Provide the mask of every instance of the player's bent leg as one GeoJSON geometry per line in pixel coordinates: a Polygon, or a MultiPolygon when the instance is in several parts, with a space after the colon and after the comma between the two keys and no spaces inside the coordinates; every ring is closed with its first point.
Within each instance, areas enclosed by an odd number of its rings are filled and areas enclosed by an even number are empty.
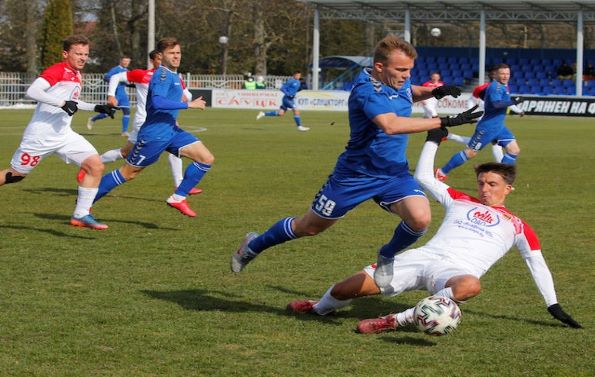
{"type": "Polygon", "coordinates": [[[295,219],[293,226],[293,232],[297,238],[308,236],[315,236],[329,228],[336,223],[339,219],[330,219],[321,217],[313,212],[311,209],[307,213],[300,217],[295,219]]]}
{"type": "Polygon", "coordinates": [[[26,174],[20,173],[15,170],[11,168],[9,168],[4,170],[0,171],[0,186],[7,184],[17,183],[24,179],[26,176],[26,174]]]}
{"type": "Polygon", "coordinates": [[[481,285],[480,280],[476,277],[472,275],[459,275],[451,278],[446,282],[445,287],[452,289],[452,299],[458,302],[463,302],[476,296],[480,294],[481,290],[481,285]]]}
{"type": "Polygon", "coordinates": [[[375,295],[379,295],[381,292],[374,280],[364,271],[359,271],[359,272],[334,285],[331,291],[331,296],[338,300],[347,300],[355,298],[375,295]]]}
{"type": "Polygon", "coordinates": [[[403,221],[395,229],[393,236],[389,242],[381,247],[378,253],[376,268],[374,272],[374,279],[377,285],[384,291],[392,289],[390,284],[393,278],[393,265],[395,255],[403,251],[417,241],[420,237],[424,235],[431,221],[431,212],[428,200],[425,196],[409,196],[391,205],[390,210],[401,217],[403,221]]]}
{"type": "Polygon", "coordinates": [[[503,157],[501,162],[505,164],[513,165],[515,164],[519,154],[520,154],[520,148],[515,140],[510,141],[505,147],[505,153],[503,157]]]}
{"type": "Polygon", "coordinates": [[[104,170],[104,165],[99,155],[91,155],[82,162],[80,167],[85,173],[83,178],[80,183],[80,187],[98,187],[100,181],[104,170]]]}

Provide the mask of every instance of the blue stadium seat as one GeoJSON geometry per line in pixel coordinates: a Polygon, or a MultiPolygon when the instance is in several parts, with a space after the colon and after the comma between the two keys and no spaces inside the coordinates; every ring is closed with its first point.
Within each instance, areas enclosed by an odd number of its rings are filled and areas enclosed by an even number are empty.
{"type": "Polygon", "coordinates": [[[562,80],[562,86],[566,88],[571,87],[575,87],[575,82],[572,80],[568,80],[568,79],[566,80],[562,80]]]}
{"type": "Polygon", "coordinates": [[[518,93],[526,94],[530,93],[530,90],[528,86],[524,84],[518,87],[518,93]]]}
{"type": "Polygon", "coordinates": [[[547,86],[551,85],[550,84],[549,80],[546,78],[539,78],[538,80],[538,84],[544,87],[547,86]]]}
{"type": "Polygon", "coordinates": [[[552,93],[552,88],[549,84],[548,86],[544,86],[543,89],[543,94],[546,95],[551,95],[552,93]]]}
{"type": "Polygon", "coordinates": [[[458,76],[454,79],[453,83],[454,85],[459,86],[463,86],[465,84],[464,79],[463,77],[459,76],[458,76]]]}

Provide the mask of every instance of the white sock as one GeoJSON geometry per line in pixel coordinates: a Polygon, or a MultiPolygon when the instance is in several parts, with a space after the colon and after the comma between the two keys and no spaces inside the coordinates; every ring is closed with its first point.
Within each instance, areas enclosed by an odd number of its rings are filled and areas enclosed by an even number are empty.
{"type": "Polygon", "coordinates": [[[325,315],[350,304],[352,300],[351,299],[345,300],[339,300],[335,298],[330,294],[334,286],[334,285],[327,290],[318,303],[313,306],[315,312],[320,315],[325,315]]]}
{"type": "Polygon", "coordinates": [[[174,181],[174,184],[176,188],[179,186],[183,179],[183,163],[181,158],[177,157],[172,154],[168,154],[168,159],[171,169],[174,181]]]}
{"type": "Polygon", "coordinates": [[[114,149],[106,152],[101,155],[101,159],[103,163],[112,162],[123,158],[120,149],[114,149]]]}
{"type": "Polygon", "coordinates": [[[398,325],[398,327],[409,325],[414,323],[414,312],[415,308],[410,308],[400,313],[396,314],[396,318],[398,325]]]}
{"type": "Polygon", "coordinates": [[[86,216],[90,213],[90,209],[92,205],[96,195],[98,191],[98,188],[85,188],[78,186],[78,194],[76,206],[73,216],[79,218],[86,216]]]}
{"type": "Polygon", "coordinates": [[[172,202],[180,202],[186,199],[186,197],[184,196],[179,195],[174,193],[166,200],[171,203],[172,202]]]}
{"type": "Polygon", "coordinates": [[[494,158],[495,161],[497,162],[501,162],[503,158],[504,155],[502,147],[496,144],[497,145],[492,145],[492,151],[494,158]]]}
{"type": "Polygon", "coordinates": [[[435,296],[439,296],[448,298],[452,300],[455,300],[453,294],[452,288],[450,287],[446,288],[444,288],[433,294],[435,296]]]}
{"type": "Polygon", "coordinates": [[[451,133],[449,133],[447,137],[448,140],[450,140],[463,144],[467,145],[470,140],[470,137],[463,136],[451,133]]]}
{"type": "Polygon", "coordinates": [[[456,299],[455,298],[451,287],[447,287],[449,288],[444,288],[441,290],[433,294],[435,296],[439,296],[446,297],[454,301],[458,304],[461,304],[466,302],[464,301],[460,301],[456,299]]]}

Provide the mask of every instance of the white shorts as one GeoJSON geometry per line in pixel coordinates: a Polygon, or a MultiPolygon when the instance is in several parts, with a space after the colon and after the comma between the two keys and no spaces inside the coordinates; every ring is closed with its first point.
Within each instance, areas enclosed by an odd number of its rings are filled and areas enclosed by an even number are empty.
{"type": "Polygon", "coordinates": [[[22,140],[20,145],[13,155],[11,162],[11,167],[18,172],[22,174],[29,174],[45,157],[56,154],[67,163],[74,163],[80,166],[84,160],[90,156],[98,154],[96,149],[82,136],[72,131],[66,133],[62,139],[46,140],[38,137],[25,135],[22,140]]]}
{"type": "MultiPolygon", "coordinates": [[[[410,290],[426,290],[433,294],[444,288],[447,281],[454,276],[463,275],[473,275],[479,278],[476,274],[465,268],[444,260],[444,257],[432,253],[422,247],[421,248],[408,250],[395,257],[393,272],[393,279],[391,283],[393,290],[389,292],[381,292],[385,295],[394,296],[410,290]]],[[[375,268],[375,264],[364,268],[364,271],[373,278],[375,268]]]]}

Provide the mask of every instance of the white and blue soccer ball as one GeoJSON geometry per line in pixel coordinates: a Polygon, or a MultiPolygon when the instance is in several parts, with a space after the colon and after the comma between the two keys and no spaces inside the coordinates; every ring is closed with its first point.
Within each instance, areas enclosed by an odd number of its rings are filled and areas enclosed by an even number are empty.
{"type": "Polygon", "coordinates": [[[441,34],[441,29],[440,29],[436,27],[431,29],[430,34],[434,37],[439,37],[441,34]]]}
{"type": "Polygon", "coordinates": [[[429,296],[418,302],[414,310],[414,320],[418,329],[429,335],[438,336],[446,335],[452,333],[457,327],[461,320],[462,314],[457,304],[452,300],[448,298],[440,296],[429,296]]]}

